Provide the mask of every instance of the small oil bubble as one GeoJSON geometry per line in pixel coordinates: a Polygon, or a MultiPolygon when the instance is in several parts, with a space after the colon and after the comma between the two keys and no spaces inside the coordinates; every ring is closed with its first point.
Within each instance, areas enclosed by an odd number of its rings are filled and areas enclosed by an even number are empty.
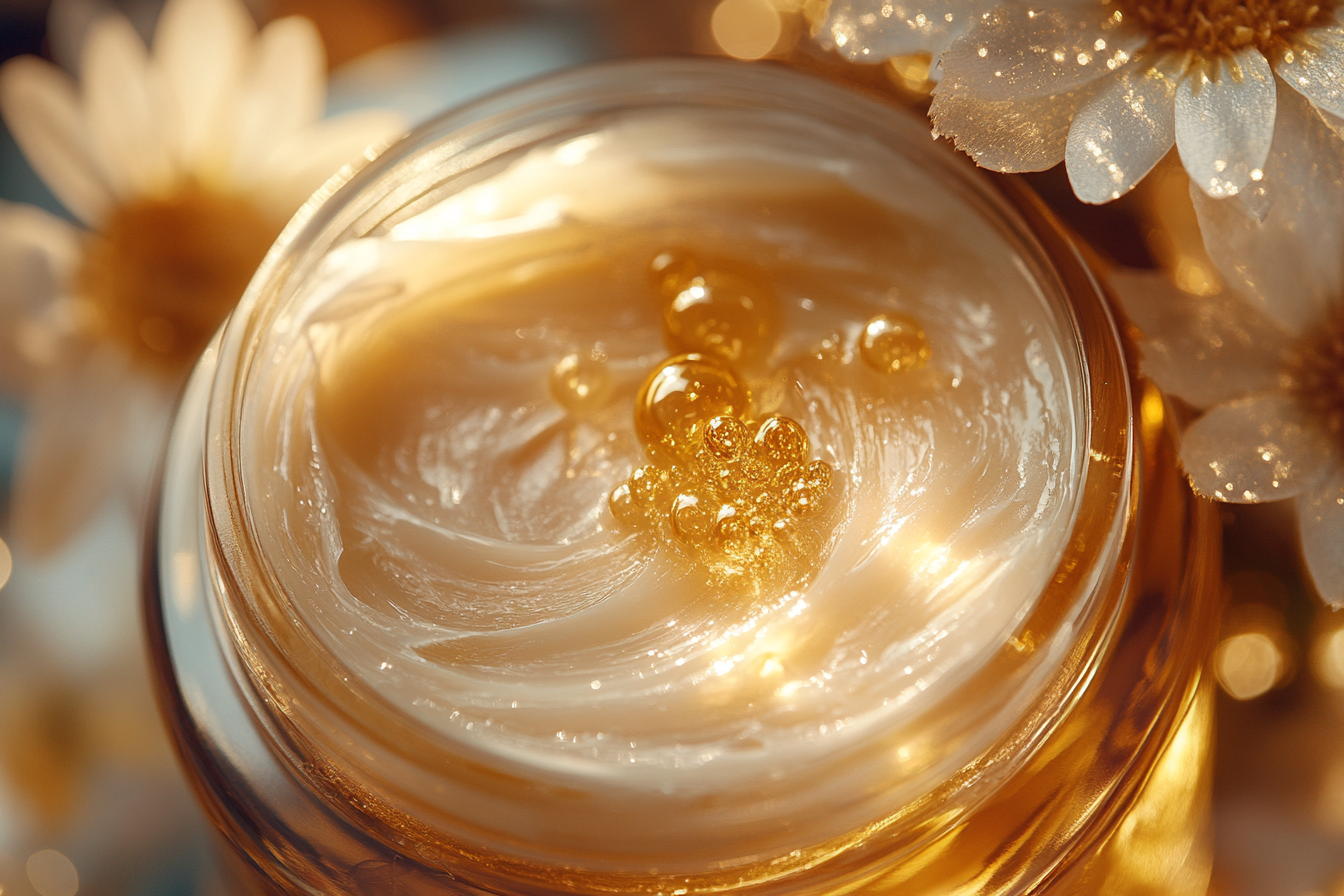
{"type": "Polygon", "coordinates": [[[604,354],[597,351],[567,355],[554,365],[550,374],[549,385],[552,396],[571,416],[584,416],[597,411],[609,400],[613,392],[613,382],[604,354]]]}
{"type": "Polygon", "coordinates": [[[672,247],[656,255],[650,264],[649,275],[662,307],[665,339],[672,352],[709,354],[733,364],[757,366],[774,351],[780,328],[780,317],[775,296],[764,276],[740,265],[705,261],[691,251],[672,247]]]}
{"type": "Polygon", "coordinates": [[[641,389],[636,401],[635,423],[636,433],[645,449],[652,456],[662,455],[686,459],[693,457],[692,436],[696,428],[719,416],[742,416],[749,405],[749,391],[729,367],[711,358],[696,354],[687,354],[671,358],[654,370],[641,389]]]}
{"type": "Polygon", "coordinates": [[[773,351],[778,338],[779,318],[776,301],[768,286],[759,280],[732,271],[705,269],[689,280],[664,308],[664,331],[667,343],[673,351],[705,353],[719,357],[731,363],[755,366],[766,360],[773,351]]]}
{"type": "Polygon", "coordinates": [[[650,263],[649,272],[650,282],[663,299],[669,301],[676,297],[697,274],[701,268],[701,263],[698,257],[688,249],[680,248],[671,248],[658,253],[650,263]]]}
{"type": "Polygon", "coordinates": [[[927,363],[932,353],[927,337],[918,321],[907,315],[895,313],[876,315],[865,326],[859,341],[859,352],[866,365],[880,373],[889,374],[919,369],[927,363]]]}
{"type": "Polygon", "coordinates": [[[760,426],[755,437],[756,451],[760,457],[773,466],[797,463],[805,460],[810,450],[808,437],[802,426],[790,418],[777,415],[766,419],[760,426]]]}
{"type": "Polygon", "coordinates": [[[706,448],[714,458],[726,461],[735,459],[742,451],[746,443],[747,429],[744,423],[738,418],[729,416],[719,416],[710,420],[705,430],[704,440],[706,448]]]}

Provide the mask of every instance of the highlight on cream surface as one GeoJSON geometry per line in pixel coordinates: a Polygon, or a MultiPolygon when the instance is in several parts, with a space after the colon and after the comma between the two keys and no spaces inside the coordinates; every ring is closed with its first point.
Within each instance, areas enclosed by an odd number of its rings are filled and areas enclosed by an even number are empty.
{"type": "Polygon", "coordinates": [[[437,736],[446,751],[498,776],[444,785],[442,801],[471,800],[472,821],[456,833],[483,844],[544,857],[569,850],[712,863],[820,842],[873,821],[954,766],[956,757],[893,737],[1004,646],[1055,571],[1074,518],[1087,434],[1078,358],[1065,312],[1041,292],[1013,246],[964,197],[878,146],[854,145],[763,115],[671,108],[644,113],[502,160],[464,189],[429,197],[371,234],[332,249],[274,327],[242,415],[254,521],[293,612],[352,675],[437,736]],[[685,432],[666,443],[640,409],[660,396],[659,375],[719,396],[678,418],[685,432]],[[736,298],[705,313],[693,291],[736,298]],[[763,522],[733,530],[726,506],[763,522]]]}

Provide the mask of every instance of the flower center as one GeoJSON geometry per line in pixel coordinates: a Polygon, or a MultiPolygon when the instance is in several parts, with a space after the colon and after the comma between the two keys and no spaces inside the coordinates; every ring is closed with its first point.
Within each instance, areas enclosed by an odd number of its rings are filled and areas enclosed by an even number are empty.
{"type": "Polygon", "coordinates": [[[105,334],[127,346],[142,363],[176,372],[194,360],[241,295],[283,225],[244,197],[220,194],[189,181],[171,197],[138,199],[113,209],[98,235],[92,237],[76,280],[80,293],[93,304],[105,334]]]}
{"type": "Polygon", "coordinates": [[[1144,27],[1152,36],[1153,43],[1157,49],[1193,54],[1206,60],[1228,55],[1247,48],[1255,48],[1267,56],[1287,46],[1294,34],[1300,30],[1329,24],[1335,4],[1329,0],[1119,0],[1119,7],[1123,14],[1144,27]]]}
{"type": "Polygon", "coordinates": [[[1299,349],[1290,369],[1299,400],[1313,418],[1320,420],[1330,433],[1340,440],[1344,440],[1344,309],[1334,309],[1328,317],[1326,325],[1319,334],[1309,338],[1299,349]]]}

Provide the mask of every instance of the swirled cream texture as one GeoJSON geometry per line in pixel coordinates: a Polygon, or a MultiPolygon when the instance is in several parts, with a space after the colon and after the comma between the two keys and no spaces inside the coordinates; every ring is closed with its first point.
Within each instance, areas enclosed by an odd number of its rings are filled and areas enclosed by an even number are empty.
{"type": "Polygon", "coordinates": [[[455,783],[442,799],[472,801],[469,837],[542,856],[575,850],[677,861],[723,861],[821,841],[877,819],[957,761],[934,744],[901,741],[899,734],[1006,643],[1056,569],[1075,511],[1086,427],[1079,366],[1064,313],[1042,294],[1016,250],[966,197],[871,147],[837,145],[800,152],[790,130],[701,112],[653,112],[515,156],[459,191],[426,197],[401,217],[331,251],[279,324],[250,438],[256,512],[295,612],[357,678],[441,737],[446,752],[499,773],[494,783],[455,783]],[[765,280],[779,317],[770,342],[743,375],[752,418],[786,414],[806,430],[810,456],[834,470],[824,530],[810,543],[802,574],[786,582],[730,583],[656,531],[618,526],[608,496],[648,458],[635,432],[635,397],[650,371],[673,354],[648,266],[668,246],[750,267],[765,280]],[[910,370],[864,363],[865,330],[880,316],[918,323],[927,339],[927,363],[910,370]],[[556,365],[571,355],[599,363],[599,386],[569,407],[555,396],[556,365]]]}

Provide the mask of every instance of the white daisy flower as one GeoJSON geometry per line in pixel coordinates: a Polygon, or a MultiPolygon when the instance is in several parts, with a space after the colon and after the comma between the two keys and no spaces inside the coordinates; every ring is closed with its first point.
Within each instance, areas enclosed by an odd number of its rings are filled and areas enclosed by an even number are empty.
{"type": "MultiPolygon", "coordinates": [[[[928,55],[934,61],[953,41],[965,34],[974,22],[995,6],[998,0],[858,0],[833,0],[818,33],[818,43],[829,49],[835,49],[851,61],[859,63],[881,63],[889,59],[928,55]]],[[[930,67],[926,75],[932,80],[940,79],[941,73],[936,67],[930,67]]]]}
{"type": "MultiPolygon", "coordinates": [[[[1259,190],[1283,95],[1298,92],[1326,116],[1344,116],[1344,27],[1337,21],[1332,3],[1321,0],[1054,0],[1040,4],[1011,0],[986,13],[940,56],[943,78],[930,111],[936,133],[949,136],[981,165],[1001,171],[1040,171],[1064,160],[1077,197],[1093,204],[1112,200],[1130,190],[1175,145],[1190,177],[1210,197],[1242,196],[1248,211],[1261,217],[1269,205],[1259,190]]],[[[943,4],[928,0],[935,13],[943,4]]]]}
{"type": "Polygon", "coordinates": [[[1133,322],[1143,331],[1143,369],[1162,389],[1205,411],[1183,434],[1179,456],[1195,492],[1216,500],[1242,504],[1295,498],[1304,559],[1321,596],[1335,607],[1344,607],[1344,206],[1344,157],[1329,148],[1335,139],[1302,100],[1280,107],[1293,113],[1280,123],[1266,167],[1277,191],[1270,213],[1262,224],[1192,189],[1209,253],[1233,288],[1202,298],[1180,292],[1159,274],[1131,272],[1116,275],[1112,282],[1133,322]]]}
{"type": "Polygon", "coordinates": [[[13,499],[14,536],[36,552],[56,547],[118,488],[138,507],[180,377],[235,302],[285,222],[327,177],[405,129],[399,114],[366,109],[323,121],[326,61],[315,27],[301,17],[276,20],[258,32],[240,0],[168,0],[149,51],[125,18],[111,14],[92,26],[83,49],[79,83],[48,62],[21,57],[0,67],[0,112],[31,165],[84,229],[25,205],[0,205],[0,339],[0,376],[27,393],[29,404],[13,499]]]}

